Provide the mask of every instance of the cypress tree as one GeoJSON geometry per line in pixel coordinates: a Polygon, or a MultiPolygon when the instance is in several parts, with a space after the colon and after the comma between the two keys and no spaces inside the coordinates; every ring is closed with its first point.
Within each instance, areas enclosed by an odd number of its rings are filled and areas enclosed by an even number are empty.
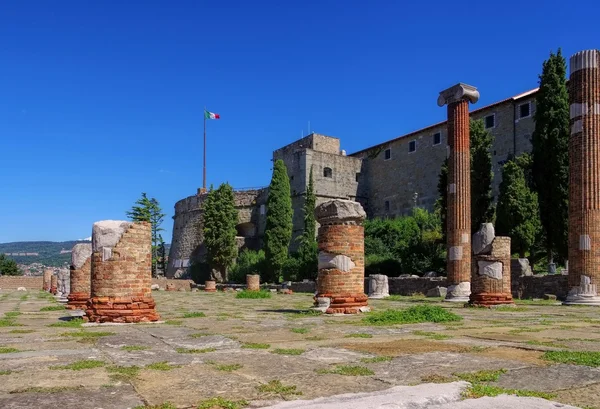
{"type": "Polygon", "coordinates": [[[472,234],[477,231],[482,223],[492,222],[494,217],[494,208],[492,190],[493,173],[492,168],[492,157],[491,153],[493,138],[491,134],[485,130],[482,119],[476,121],[470,121],[470,145],[471,167],[471,220],[472,234]]]}
{"type": "Polygon", "coordinates": [[[540,86],[536,99],[535,126],[532,139],[533,146],[532,151],[533,163],[532,167],[533,179],[538,196],[541,221],[545,238],[545,245],[549,263],[553,262],[554,255],[558,255],[562,259],[567,258],[568,238],[568,167],[569,109],[568,94],[566,78],[566,62],[559,49],[556,54],[551,53],[549,59],[543,62],[542,74],[538,77],[540,86]]]}
{"type": "Polygon", "coordinates": [[[162,238],[159,238],[160,234],[164,229],[160,227],[163,221],[165,214],[163,213],[159,203],[156,198],[148,198],[146,193],[142,193],[141,198],[137,200],[131,210],[126,212],[127,215],[132,221],[139,222],[143,221],[151,223],[152,249],[152,276],[155,277],[157,276],[158,253],[162,238]]]}
{"type": "Polygon", "coordinates": [[[237,256],[238,250],[236,242],[236,227],[238,219],[238,215],[235,206],[233,190],[229,184],[223,183],[215,190],[211,187],[206,199],[203,204],[203,231],[207,262],[212,269],[211,278],[219,282],[224,282],[228,280],[228,269],[234,262],[237,256]]]}
{"type": "Polygon", "coordinates": [[[300,261],[300,278],[312,279],[316,278],[318,267],[318,248],[316,238],[316,221],[314,213],[316,205],[316,196],[314,191],[313,170],[311,165],[308,184],[306,189],[305,202],[303,207],[304,221],[304,229],[302,234],[299,238],[300,244],[298,251],[298,257],[300,261]]]}
{"type": "Polygon", "coordinates": [[[531,190],[527,184],[525,170],[518,164],[527,162],[518,158],[508,162],[503,166],[497,210],[496,230],[498,235],[511,237],[511,247],[513,252],[518,252],[521,257],[525,257],[525,253],[531,249],[541,228],[537,194],[531,190]]]}
{"type": "Polygon", "coordinates": [[[292,235],[293,224],[293,212],[291,200],[290,185],[286,167],[282,160],[277,160],[274,165],[273,173],[269,189],[267,204],[267,211],[266,224],[264,236],[266,262],[268,269],[265,280],[278,282],[282,276],[283,266],[287,259],[289,247],[292,235]]]}

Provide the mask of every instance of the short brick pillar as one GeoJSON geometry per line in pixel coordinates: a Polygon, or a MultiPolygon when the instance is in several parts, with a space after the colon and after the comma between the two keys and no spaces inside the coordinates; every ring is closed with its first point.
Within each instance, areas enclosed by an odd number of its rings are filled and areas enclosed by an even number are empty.
{"type": "Polygon", "coordinates": [[[482,224],[482,228],[473,236],[473,252],[471,284],[470,304],[478,306],[490,306],[506,304],[514,304],[511,291],[511,239],[508,237],[495,237],[492,223],[482,224]]]}
{"type": "Polygon", "coordinates": [[[45,269],[43,275],[43,290],[49,292],[51,288],[51,278],[53,274],[53,271],[49,269],[45,269]]]}
{"type": "Polygon", "coordinates": [[[91,267],[92,243],[79,243],[73,247],[71,256],[70,275],[70,281],[71,291],[68,296],[67,308],[72,309],[86,309],[87,302],[91,294],[91,267]]]}
{"type": "Polygon", "coordinates": [[[470,156],[469,102],[474,103],[479,100],[479,93],[475,87],[461,83],[441,92],[437,102],[440,107],[447,104],[448,156],[448,172],[447,215],[446,219],[447,229],[447,279],[448,287],[446,301],[464,302],[469,301],[471,272],[471,245],[470,241],[471,231],[470,156]]]}
{"type": "Polygon", "coordinates": [[[54,295],[56,295],[58,291],[58,279],[57,275],[53,274],[52,273],[51,278],[50,293],[54,295]]]}
{"type": "Polygon", "coordinates": [[[216,281],[212,280],[209,280],[205,281],[205,292],[217,292],[216,281]]]}
{"type": "Polygon", "coordinates": [[[320,205],[314,210],[317,221],[320,225],[318,233],[318,266],[317,293],[315,297],[316,308],[327,313],[355,313],[368,310],[367,303],[368,299],[364,291],[364,228],[362,224],[366,215],[361,205],[357,202],[346,200],[331,200],[320,205]]]}
{"type": "Polygon", "coordinates": [[[155,303],[151,294],[151,224],[146,222],[132,222],[108,220],[94,223],[92,234],[91,280],[91,297],[88,301],[86,313],[90,322],[119,322],[123,323],[156,321],[160,318],[155,309],[155,303]]]}
{"type": "Polygon", "coordinates": [[[589,50],[576,53],[570,59],[569,99],[570,107],[569,172],[569,242],[568,255],[569,265],[568,274],[569,292],[564,304],[577,304],[600,305],[598,290],[600,283],[600,50],[589,50]]]}
{"type": "Polygon", "coordinates": [[[260,275],[254,275],[248,274],[246,276],[247,290],[250,291],[260,291],[260,275]]]}

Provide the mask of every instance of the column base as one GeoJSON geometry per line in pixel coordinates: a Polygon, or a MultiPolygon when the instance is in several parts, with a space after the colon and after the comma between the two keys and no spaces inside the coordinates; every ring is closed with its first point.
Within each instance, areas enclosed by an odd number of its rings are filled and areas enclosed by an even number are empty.
{"type": "Polygon", "coordinates": [[[470,294],[469,304],[476,306],[484,306],[489,307],[499,305],[514,305],[513,299],[511,294],[499,293],[481,293],[479,294],[470,294]]]}
{"type": "Polygon", "coordinates": [[[356,314],[360,312],[365,312],[369,310],[368,303],[368,299],[367,295],[363,293],[364,294],[318,294],[315,298],[316,304],[314,309],[329,314],[356,314]]]}
{"type": "Polygon", "coordinates": [[[66,307],[68,309],[75,309],[86,310],[87,306],[87,302],[91,295],[84,293],[72,293],[68,295],[68,301],[66,307]]]}
{"type": "Polygon", "coordinates": [[[104,322],[127,323],[150,322],[161,319],[155,309],[155,302],[152,297],[93,297],[88,300],[86,314],[89,322],[103,323],[104,322]]]}
{"type": "Polygon", "coordinates": [[[563,304],[566,305],[595,305],[600,306],[600,297],[598,296],[597,285],[591,283],[591,277],[584,275],[580,276],[581,281],[580,285],[571,288],[565,301],[563,304]]]}
{"type": "Polygon", "coordinates": [[[470,297],[471,293],[471,282],[462,282],[455,285],[449,285],[447,289],[447,293],[446,297],[443,301],[450,302],[469,302],[470,297]]]}
{"type": "Polygon", "coordinates": [[[569,295],[563,303],[563,305],[583,305],[600,306],[600,296],[596,295],[588,295],[578,294],[576,295],[569,295]]]}
{"type": "Polygon", "coordinates": [[[50,289],[50,293],[54,295],[58,294],[57,293],[57,287],[51,287],[50,289]]]}
{"type": "Polygon", "coordinates": [[[215,288],[213,289],[206,289],[203,291],[208,292],[212,292],[210,293],[214,292],[217,292],[217,289],[215,288]]]}

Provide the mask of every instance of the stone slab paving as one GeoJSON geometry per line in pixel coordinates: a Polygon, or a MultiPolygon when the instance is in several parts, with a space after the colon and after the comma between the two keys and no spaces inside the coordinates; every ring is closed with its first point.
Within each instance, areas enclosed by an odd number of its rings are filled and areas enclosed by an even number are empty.
{"type": "MultiPolygon", "coordinates": [[[[584,366],[555,364],[542,359],[547,350],[600,351],[600,321],[597,308],[525,303],[515,310],[471,309],[437,300],[407,297],[369,301],[374,309],[403,308],[424,303],[439,305],[462,316],[464,320],[455,323],[370,326],[361,321],[361,316],[314,316],[305,314],[312,301],[311,294],[275,295],[271,299],[239,300],[232,293],[153,292],[163,324],[83,327],[68,327],[69,311],[40,311],[57,303],[38,292],[0,291],[0,318],[10,317],[0,328],[0,408],[54,408],[58,401],[63,408],[132,408],[139,405],[159,405],[168,401],[180,408],[192,408],[208,398],[245,399],[253,407],[262,407],[279,403],[306,405],[339,403],[337,395],[352,393],[376,393],[367,399],[370,403],[393,399],[372,407],[491,408],[549,408],[558,405],[542,399],[507,397],[461,400],[457,374],[482,370],[505,370],[493,386],[553,393],[559,403],[598,409],[597,397],[600,393],[600,370],[584,366]],[[350,376],[333,373],[341,364],[373,372],[366,376],[350,376]],[[424,401],[428,406],[414,406],[420,389],[432,391],[424,401]],[[270,382],[279,382],[282,387],[271,392],[259,389],[270,382]],[[78,366],[91,360],[100,361],[99,366],[87,369],[78,366]],[[120,376],[114,371],[137,366],[132,373],[120,376]],[[455,394],[452,402],[442,401],[446,390],[455,394]],[[203,312],[203,317],[185,318],[184,313],[203,312]],[[426,384],[433,376],[446,383],[426,384]],[[414,395],[416,400],[397,400],[398,394],[407,397],[414,395]],[[72,365],[71,369],[52,367],[72,365]]],[[[362,397],[343,397],[344,406],[362,397]]],[[[322,406],[297,406],[317,409],[322,406]]]]}

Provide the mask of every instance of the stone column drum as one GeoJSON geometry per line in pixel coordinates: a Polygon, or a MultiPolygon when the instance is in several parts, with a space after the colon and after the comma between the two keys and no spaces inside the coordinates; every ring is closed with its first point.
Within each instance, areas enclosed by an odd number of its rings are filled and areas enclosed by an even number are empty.
{"type": "Polygon", "coordinates": [[[388,276],[380,274],[373,274],[369,276],[369,291],[368,298],[375,299],[381,299],[389,297],[389,291],[388,276]]]}
{"type": "Polygon", "coordinates": [[[247,286],[247,290],[250,291],[260,291],[260,275],[253,275],[250,274],[246,275],[247,286]]]}
{"type": "Polygon", "coordinates": [[[217,290],[216,283],[217,282],[212,280],[209,280],[205,281],[205,292],[216,292],[217,290]]]}
{"type": "Polygon", "coordinates": [[[56,295],[58,291],[58,279],[57,275],[53,274],[52,273],[51,278],[50,293],[54,295],[56,295]]]}
{"type": "Polygon", "coordinates": [[[52,270],[48,269],[46,269],[43,274],[43,290],[49,292],[51,288],[51,279],[53,272],[52,270]]]}
{"type": "Polygon", "coordinates": [[[471,285],[471,293],[469,303],[473,305],[490,307],[495,305],[514,304],[511,291],[511,239],[507,237],[495,237],[494,227],[490,222],[482,225],[480,230],[474,234],[472,242],[473,254],[471,285]]]}
{"type": "Polygon", "coordinates": [[[346,200],[331,200],[320,205],[314,210],[317,221],[320,225],[318,233],[318,266],[317,293],[315,297],[318,309],[320,304],[325,313],[357,313],[361,311],[368,311],[367,303],[368,299],[364,291],[364,228],[362,224],[366,215],[361,205],[357,202],[346,200]]]}
{"type": "Polygon", "coordinates": [[[569,172],[569,244],[568,252],[569,268],[568,276],[569,291],[565,304],[579,304],[600,305],[600,299],[597,286],[600,282],[600,50],[586,50],[574,54],[570,59],[569,101],[570,105],[569,172]]]}
{"type": "Polygon", "coordinates": [[[468,301],[471,290],[470,286],[471,268],[471,205],[470,182],[470,144],[469,121],[469,102],[474,103],[479,100],[479,93],[475,87],[460,83],[450,88],[441,92],[437,102],[440,107],[447,104],[448,119],[447,123],[448,135],[448,181],[447,204],[447,276],[448,288],[446,301],[464,302],[468,301]]]}
{"type": "Polygon", "coordinates": [[[123,323],[157,321],[159,317],[155,309],[155,303],[151,294],[151,223],[107,220],[94,223],[92,234],[91,280],[91,297],[88,301],[86,313],[90,322],[118,322],[123,323]]]}
{"type": "Polygon", "coordinates": [[[67,308],[72,309],[86,309],[87,302],[90,297],[91,281],[91,267],[92,243],[80,243],[73,246],[72,253],[70,271],[71,291],[68,297],[67,308]]]}

